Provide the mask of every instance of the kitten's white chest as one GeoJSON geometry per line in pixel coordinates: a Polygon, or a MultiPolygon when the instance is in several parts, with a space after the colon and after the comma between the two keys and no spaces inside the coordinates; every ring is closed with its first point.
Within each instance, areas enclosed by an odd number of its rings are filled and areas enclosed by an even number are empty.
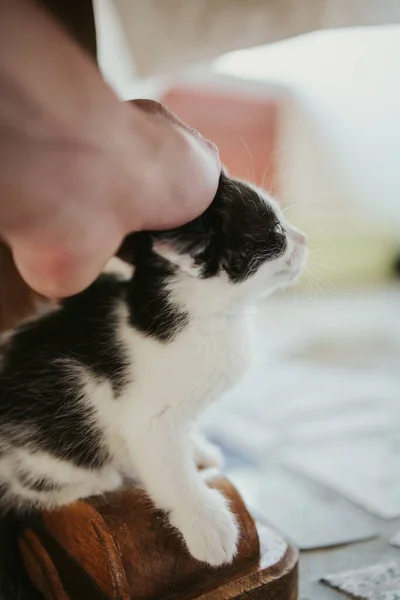
{"type": "Polygon", "coordinates": [[[251,338],[250,323],[245,315],[199,319],[190,323],[186,330],[179,334],[175,340],[167,344],[162,344],[148,338],[142,338],[139,344],[137,339],[134,345],[132,399],[132,403],[143,405],[146,414],[148,410],[162,411],[171,406],[181,405],[183,410],[194,415],[235,385],[245,374],[251,360],[251,338]]]}
{"type": "Polygon", "coordinates": [[[251,359],[251,349],[249,323],[245,317],[222,317],[209,320],[204,325],[200,322],[195,325],[188,337],[187,343],[188,349],[182,346],[181,353],[186,355],[187,370],[198,376],[199,396],[203,393],[207,398],[207,395],[215,396],[223,393],[235,385],[243,376],[247,370],[251,359]]]}

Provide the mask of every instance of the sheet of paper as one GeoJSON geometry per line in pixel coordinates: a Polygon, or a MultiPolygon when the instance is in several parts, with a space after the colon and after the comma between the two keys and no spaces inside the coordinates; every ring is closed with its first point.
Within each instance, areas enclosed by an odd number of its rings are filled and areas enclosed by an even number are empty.
{"type": "Polygon", "coordinates": [[[259,470],[255,468],[243,467],[228,471],[228,476],[238,488],[247,504],[251,507],[256,517],[272,524],[288,534],[302,550],[307,550],[335,546],[368,539],[376,534],[370,518],[335,494],[300,477],[276,468],[259,470]]]}
{"type": "Polygon", "coordinates": [[[400,600],[400,572],[399,565],[394,562],[384,564],[378,564],[359,569],[324,576],[321,581],[329,586],[349,594],[353,598],[360,600],[400,600]]]}
{"type": "Polygon", "coordinates": [[[303,473],[315,481],[323,484],[336,491],[378,517],[390,519],[400,516],[400,447],[399,442],[388,437],[362,438],[293,447],[285,452],[282,461],[293,470],[303,473]]]}

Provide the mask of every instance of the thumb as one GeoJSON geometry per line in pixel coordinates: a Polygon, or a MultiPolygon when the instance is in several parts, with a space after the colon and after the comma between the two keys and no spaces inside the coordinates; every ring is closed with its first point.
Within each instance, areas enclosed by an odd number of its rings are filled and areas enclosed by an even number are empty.
{"type": "Polygon", "coordinates": [[[118,231],[110,229],[106,222],[95,227],[88,227],[87,230],[61,244],[56,241],[40,240],[33,240],[26,236],[10,241],[15,264],[26,283],[35,291],[50,298],[59,298],[69,296],[82,291],[95,280],[109,259],[117,250],[121,242],[122,238],[118,231]]]}

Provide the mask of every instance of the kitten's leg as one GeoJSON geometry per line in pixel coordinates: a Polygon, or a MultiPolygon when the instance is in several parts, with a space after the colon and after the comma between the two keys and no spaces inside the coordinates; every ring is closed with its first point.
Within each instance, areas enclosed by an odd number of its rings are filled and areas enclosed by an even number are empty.
{"type": "Polygon", "coordinates": [[[153,420],[146,432],[143,428],[140,435],[132,435],[132,457],[146,491],[154,501],[157,507],[170,512],[170,523],[180,531],[192,556],[215,566],[231,561],[236,551],[239,532],[237,524],[226,499],[216,490],[210,490],[197,471],[193,458],[190,445],[191,440],[176,428],[177,419],[166,424],[165,421],[155,424],[153,420]]]}
{"type": "Polygon", "coordinates": [[[8,453],[0,459],[0,479],[7,483],[7,496],[12,499],[14,506],[33,506],[51,508],[71,503],[79,499],[117,489],[122,484],[122,478],[116,469],[111,464],[99,469],[86,469],[78,467],[69,461],[61,459],[38,449],[34,452],[21,448],[9,448],[8,453]]]}
{"type": "Polygon", "coordinates": [[[214,467],[220,469],[222,468],[224,462],[223,455],[219,448],[207,440],[206,437],[197,431],[192,431],[191,437],[195,464],[200,468],[207,468],[214,467]]]}

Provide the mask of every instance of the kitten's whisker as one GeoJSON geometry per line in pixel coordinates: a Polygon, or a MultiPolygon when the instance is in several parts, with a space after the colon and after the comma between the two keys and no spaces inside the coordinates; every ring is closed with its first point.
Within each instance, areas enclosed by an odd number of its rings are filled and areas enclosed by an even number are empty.
{"type": "Polygon", "coordinates": [[[293,203],[286,206],[282,207],[281,208],[282,213],[284,213],[289,210],[298,206],[300,204],[296,203],[293,203]]]}
{"type": "Polygon", "coordinates": [[[317,281],[321,284],[327,284],[331,287],[336,291],[338,291],[338,289],[337,288],[329,278],[326,273],[322,273],[312,268],[313,267],[312,263],[310,266],[309,264],[309,272],[315,279],[317,281]]]}
{"type": "Polygon", "coordinates": [[[323,292],[321,287],[316,280],[312,279],[310,279],[310,286],[311,290],[313,293],[314,297],[318,297],[322,295],[323,292]]]}
{"type": "MultiPolygon", "coordinates": [[[[284,149],[284,145],[282,145],[280,149],[279,149],[274,153],[273,154],[263,172],[262,180],[261,185],[262,188],[265,189],[265,179],[268,172],[272,165],[272,163],[282,151],[284,149]]],[[[273,187],[275,187],[276,182],[274,178],[273,182],[273,187]]],[[[272,190],[268,189],[269,193],[272,190]]]]}
{"type": "Polygon", "coordinates": [[[305,291],[312,297],[316,296],[316,291],[312,281],[310,278],[304,278],[304,283],[305,291]]]}
{"type": "Polygon", "coordinates": [[[308,250],[309,254],[309,255],[313,255],[313,254],[325,252],[325,249],[323,248],[313,248],[308,250]]]}
{"type": "Polygon", "coordinates": [[[254,159],[251,152],[249,147],[246,142],[243,136],[241,136],[241,140],[250,158],[251,163],[252,171],[253,184],[256,185],[255,170],[254,159]]]}
{"type": "Polygon", "coordinates": [[[319,276],[320,275],[311,269],[310,268],[306,274],[310,277],[310,281],[312,281],[314,288],[318,290],[321,295],[324,293],[323,287],[322,287],[320,279],[318,279],[319,276]]]}
{"type": "Polygon", "coordinates": [[[314,293],[314,290],[312,286],[312,278],[310,272],[306,271],[307,272],[304,272],[301,278],[300,282],[306,292],[314,293]]]}
{"type": "Polygon", "coordinates": [[[331,278],[338,280],[343,279],[343,274],[336,269],[327,265],[319,263],[309,262],[308,268],[312,270],[321,280],[324,279],[332,284],[331,278]],[[325,273],[327,269],[330,273],[325,273]]]}
{"type": "Polygon", "coordinates": [[[338,270],[330,265],[316,261],[314,259],[309,263],[313,266],[320,267],[323,269],[326,269],[335,273],[340,274],[338,270]]]}

